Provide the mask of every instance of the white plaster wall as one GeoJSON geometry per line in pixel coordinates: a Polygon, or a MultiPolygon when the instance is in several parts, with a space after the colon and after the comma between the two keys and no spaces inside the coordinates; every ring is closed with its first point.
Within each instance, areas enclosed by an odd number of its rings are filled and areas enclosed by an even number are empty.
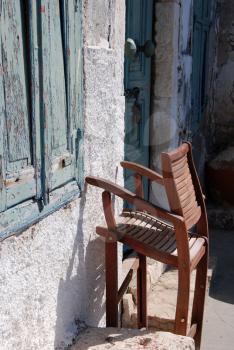
{"type": "MultiPolygon", "coordinates": [[[[85,188],[82,197],[46,218],[17,237],[11,237],[2,242],[0,248],[0,259],[1,263],[0,278],[0,350],[37,350],[64,349],[72,340],[77,331],[77,319],[83,320],[91,325],[104,325],[105,306],[104,301],[104,243],[95,233],[95,226],[102,221],[101,192],[94,188],[85,188]]],[[[96,1],[85,1],[84,21],[85,25],[84,103],[85,109],[84,154],[85,174],[99,175],[122,183],[122,174],[118,165],[123,158],[124,144],[124,108],[123,85],[123,60],[125,9],[124,0],[100,2],[108,14],[105,21],[101,23],[101,30],[98,22],[102,15],[102,11],[98,16],[94,9],[98,10],[96,1]],[[103,26],[110,26],[111,22],[111,34],[107,38],[104,34],[110,30],[103,30],[103,26]],[[95,37],[92,32],[94,18],[96,22],[95,37]]],[[[120,204],[116,202],[117,209],[120,204]]]]}

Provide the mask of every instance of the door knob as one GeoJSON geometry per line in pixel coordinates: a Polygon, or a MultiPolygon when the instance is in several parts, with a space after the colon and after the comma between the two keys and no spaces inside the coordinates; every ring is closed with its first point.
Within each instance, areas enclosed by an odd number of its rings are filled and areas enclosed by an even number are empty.
{"type": "Polygon", "coordinates": [[[137,55],[137,46],[134,40],[130,38],[128,38],[125,43],[125,56],[130,60],[134,60],[134,59],[137,55]]]}
{"type": "Polygon", "coordinates": [[[140,48],[139,50],[143,52],[147,58],[152,57],[155,53],[155,45],[151,40],[147,40],[144,45],[145,46],[138,47],[140,48]]]}
{"type": "Polygon", "coordinates": [[[137,45],[135,41],[133,39],[129,38],[128,38],[125,43],[125,55],[128,59],[133,60],[136,58],[139,52],[143,52],[147,58],[152,57],[155,53],[155,45],[152,41],[148,40],[147,40],[143,46],[139,45],[137,45]]]}

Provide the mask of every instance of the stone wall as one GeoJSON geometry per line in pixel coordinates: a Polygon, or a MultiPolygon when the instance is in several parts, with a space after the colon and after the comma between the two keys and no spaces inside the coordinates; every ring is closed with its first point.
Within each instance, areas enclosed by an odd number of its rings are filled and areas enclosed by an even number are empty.
{"type": "Polygon", "coordinates": [[[216,46],[216,58],[212,67],[215,74],[212,81],[213,89],[213,93],[210,98],[213,102],[212,109],[209,111],[211,120],[214,126],[214,134],[213,143],[211,151],[221,150],[233,143],[234,135],[234,79],[233,75],[234,67],[234,23],[233,19],[234,7],[234,0],[217,0],[216,3],[215,13],[216,35],[212,44],[216,46]]]}
{"type": "MultiPolygon", "coordinates": [[[[188,139],[189,135],[191,108],[191,71],[192,67],[191,48],[192,10],[192,0],[175,0],[167,1],[161,0],[156,2],[155,13],[155,38],[156,46],[154,68],[155,72],[152,99],[151,128],[150,148],[151,168],[159,172],[161,171],[161,161],[160,156],[161,152],[170,150],[178,146],[183,139],[188,139]]],[[[162,207],[169,208],[163,187],[157,184],[153,184],[151,191],[151,200],[162,207]]]]}
{"type": "MultiPolygon", "coordinates": [[[[1,263],[0,280],[0,350],[55,349],[62,349],[71,342],[77,331],[77,320],[81,319],[91,325],[104,325],[105,306],[104,301],[105,286],[104,279],[104,243],[95,235],[95,227],[102,219],[101,191],[91,188],[85,188],[81,198],[69,204],[19,235],[7,239],[1,243],[0,258],[1,263]]],[[[114,1],[110,0],[100,1],[86,0],[84,4],[83,18],[85,39],[84,48],[84,107],[85,111],[84,152],[85,175],[99,175],[122,182],[122,173],[118,165],[123,158],[124,142],[123,58],[125,11],[125,4],[123,0],[114,1]]],[[[117,209],[120,204],[116,202],[117,209]]]]}
{"type": "MultiPolygon", "coordinates": [[[[222,157],[223,151],[230,153],[229,147],[233,146],[234,132],[234,79],[232,74],[234,67],[234,51],[233,47],[234,29],[233,15],[234,11],[234,0],[213,0],[211,10],[211,23],[209,39],[209,63],[208,86],[208,101],[202,122],[198,131],[193,140],[195,148],[196,162],[199,172],[202,176],[202,179],[206,179],[206,193],[213,201],[218,198],[218,203],[222,201],[222,190],[219,189],[219,184],[227,177],[223,176],[214,180],[210,177],[216,177],[215,173],[211,175],[210,170],[210,164],[213,164],[212,160],[218,156],[218,159],[222,157]],[[217,189],[214,188],[214,182],[217,182],[217,189]],[[218,191],[218,196],[212,194],[218,191]]],[[[221,174],[224,167],[220,167],[221,174]]],[[[226,181],[226,188],[230,185],[226,181]]],[[[222,164],[225,164],[225,158],[222,164]]]]}

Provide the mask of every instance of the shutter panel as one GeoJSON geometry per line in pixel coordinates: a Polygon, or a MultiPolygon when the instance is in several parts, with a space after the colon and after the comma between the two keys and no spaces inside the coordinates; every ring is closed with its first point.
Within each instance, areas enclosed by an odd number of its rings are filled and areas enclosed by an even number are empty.
{"type": "Polygon", "coordinates": [[[81,94],[82,90],[81,31],[81,1],[60,0],[56,1],[39,1],[0,0],[0,125],[0,240],[31,225],[61,207],[80,194],[77,183],[82,173],[78,168],[82,165],[82,113],[81,94]]]}
{"type": "Polygon", "coordinates": [[[0,145],[0,180],[1,198],[0,210],[3,211],[17,204],[35,196],[36,192],[36,185],[34,165],[32,150],[32,145],[31,130],[32,124],[30,112],[29,70],[28,65],[26,62],[26,41],[24,15],[19,0],[2,0],[0,16],[1,27],[0,79],[0,130],[1,134],[0,145]]]}
{"type": "Polygon", "coordinates": [[[77,187],[77,174],[76,170],[77,150],[76,146],[77,142],[77,135],[80,113],[80,98],[78,85],[80,87],[80,41],[76,38],[79,27],[80,15],[76,19],[76,1],[53,1],[45,0],[40,9],[41,31],[41,43],[42,53],[41,57],[43,84],[44,129],[44,141],[45,193],[47,194],[55,189],[72,181],[77,187]]]}

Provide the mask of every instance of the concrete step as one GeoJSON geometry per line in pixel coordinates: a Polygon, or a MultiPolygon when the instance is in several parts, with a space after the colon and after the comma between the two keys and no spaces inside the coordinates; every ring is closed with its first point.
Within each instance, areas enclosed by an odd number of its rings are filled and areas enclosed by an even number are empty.
{"type": "Polygon", "coordinates": [[[108,328],[88,328],[82,331],[77,338],[75,344],[71,348],[71,350],[104,350],[108,349],[113,350],[127,350],[129,349],[140,350],[195,350],[193,338],[180,336],[165,332],[155,332],[143,330],[108,328]]]}
{"type": "MultiPolygon", "coordinates": [[[[177,296],[178,276],[178,271],[174,269],[170,269],[163,273],[157,281],[151,283],[148,277],[147,299],[148,297],[148,323],[149,327],[157,330],[168,331],[172,332],[174,328],[174,322],[177,296]]],[[[128,292],[123,299],[123,303],[122,326],[125,327],[137,328],[137,314],[136,297],[137,293],[136,284],[136,276],[129,286],[128,292]]],[[[195,279],[195,270],[192,274],[191,281],[190,301],[189,316],[191,313],[195,279]]],[[[208,274],[208,282],[210,281],[212,272],[212,267],[208,274]]]]}

